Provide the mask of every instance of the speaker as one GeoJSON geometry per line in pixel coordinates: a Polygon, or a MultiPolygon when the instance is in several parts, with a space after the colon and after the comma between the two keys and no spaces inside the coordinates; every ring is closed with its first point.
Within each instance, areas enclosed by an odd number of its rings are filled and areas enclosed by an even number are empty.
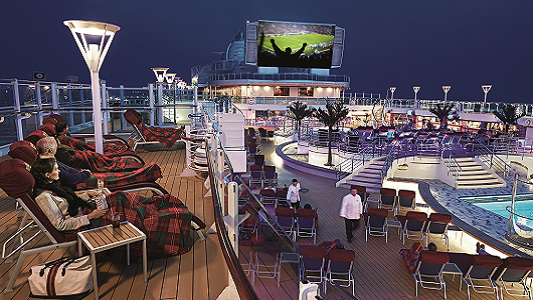
{"type": "Polygon", "coordinates": [[[46,79],[46,73],[44,72],[35,71],[34,73],[33,71],[33,79],[37,81],[41,81],[46,79]]]}

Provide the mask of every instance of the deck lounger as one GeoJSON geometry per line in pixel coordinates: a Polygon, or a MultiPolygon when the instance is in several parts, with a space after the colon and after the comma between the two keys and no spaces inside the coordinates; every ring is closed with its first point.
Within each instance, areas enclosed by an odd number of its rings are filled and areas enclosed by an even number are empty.
{"type": "Polygon", "coordinates": [[[265,162],[265,156],[263,155],[255,155],[254,160],[255,158],[255,164],[258,165],[263,166],[265,162]]]}
{"type": "Polygon", "coordinates": [[[379,208],[395,209],[397,202],[396,190],[387,188],[381,188],[380,190],[379,203],[379,208]]]}
{"type": "Polygon", "coordinates": [[[451,215],[446,214],[432,213],[428,219],[428,223],[424,232],[424,244],[427,248],[429,239],[431,235],[437,236],[445,240],[448,252],[450,248],[449,244],[448,231],[448,227],[450,222],[452,218],[451,215]]]}
{"type": "Polygon", "coordinates": [[[380,209],[370,208],[367,213],[365,225],[365,240],[368,241],[368,235],[375,236],[384,236],[387,244],[388,240],[386,221],[388,214],[388,210],[384,209],[380,209]]]}
{"type": "MultiPolygon", "coordinates": [[[[356,296],[355,295],[355,282],[354,277],[352,273],[353,266],[356,256],[355,251],[346,249],[331,249],[328,254],[329,254],[329,258],[328,265],[326,271],[326,275],[329,282],[337,284],[343,287],[352,287],[352,295],[356,296]]],[[[327,283],[324,286],[324,293],[326,293],[327,287],[327,283]]]]}
{"type": "Polygon", "coordinates": [[[463,271],[463,281],[467,288],[468,299],[470,299],[470,287],[475,293],[492,294],[496,294],[496,298],[498,299],[498,287],[492,279],[492,277],[498,268],[502,263],[502,259],[498,257],[490,255],[470,255],[470,264],[466,271],[463,271]]]}
{"type": "Polygon", "coordinates": [[[281,228],[282,229],[287,233],[287,235],[295,240],[296,239],[295,220],[295,212],[293,209],[285,207],[278,207],[275,209],[275,213],[277,220],[277,221],[281,228]]]}
{"type": "Polygon", "coordinates": [[[418,288],[419,284],[423,288],[440,290],[443,289],[444,293],[444,299],[446,299],[446,284],[444,280],[442,272],[446,264],[449,260],[448,254],[444,252],[436,252],[424,250],[420,253],[418,265],[413,275],[415,282],[415,296],[418,297],[418,288]]]}
{"type": "Polygon", "coordinates": [[[402,239],[402,244],[406,245],[405,244],[405,239],[416,239],[423,240],[424,236],[423,230],[425,226],[427,219],[427,214],[423,212],[408,211],[406,215],[406,220],[403,226],[402,239]]]}
{"type": "Polygon", "coordinates": [[[316,221],[318,217],[317,211],[312,209],[299,208],[296,212],[297,222],[297,236],[306,238],[309,237],[314,239],[314,244],[316,244],[317,232],[316,221]]]}
{"type": "Polygon", "coordinates": [[[141,114],[133,109],[128,109],[124,114],[126,121],[131,124],[134,130],[130,138],[134,140],[133,152],[134,152],[138,145],[151,144],[161,144],[170,149],[174,143],[182,138],[182,130],[177,128],[165,127],[158,127],[148,126],[143,123],[143,119],[141,114]]]}
{"type": "Polygon", "coordinates": [[[531,292],[528,286],[526,285],[525,280],[529,274],[533,269],[533,260],[519,257],[507,257],[498,268],[492,277],[499,289],[502,300],[504,297],[504,290],[508,295],[519,296],[526,296],[531,300],[532,298],[531,292]]]}
{"type": "Polygon", "coordinates": [[[278,175],[276,172],[276,170],[275,166],[264,166],[264,180],[267,185],[277,185],[277,181],[278,175]]]}
{"type": "Polygon", "coordinates": [[[277,207],[281,205],[288,207],[292,206],[291,205],[290,201],[288,201],[286,197],[288,192],[288,188],[277,188],[276,191],[276,195],[277,199],[276,206],[277,207]]]}
{"type": "Polygon", "coordinates": [[[269,204],[275,205],[277,198],[274,190],[269,188],[265,188],[267,189],[263,189],[260,191],[261,201],[264,205],[269,204]]]}
{"type": "Polygon", "coordinates": [[[275,242],[263,242],[258,244],[254,247],[255,253],[255,260],[253,265],[253,269],[254,277],[252,280],[252,285],[255,284],[255,277],[260,278],[264,278],[275,279],[277,280],[280,276],[280,264],[279,259],[280,245],[275,242]]]}
{"type": "Polygon", "coordinates": [[[398,193],[398,202],[397,202],[395,214],[397,214],[403,211],[408,211],[415,210],[415,203],[416,205],[415,196],[416,195],[414,191],[400,190],[398,193]]]}
{"type": "Polygon", "coordinates": [[[257,184],[263,187],[264,181],[263,171],[251,171],[250,180],[249,179],[250,184],[257,184]]]}
{"type": "Polygon", "coordinates": [[[262,165],[252,164],[254,165],[250,165],[250,171],[263,171],[263,167],[262,165]]]}
{"type": "Polygon", "coordinates": [[[327,250],[323,247],[315,245],[299,245],[302,254],[303,260],[303,268],[301,276],[302,276],[301,280],[306,280],[312,283],[321,284],[324,282],[325,274],[325,263],[327,254],[327,250]]]}

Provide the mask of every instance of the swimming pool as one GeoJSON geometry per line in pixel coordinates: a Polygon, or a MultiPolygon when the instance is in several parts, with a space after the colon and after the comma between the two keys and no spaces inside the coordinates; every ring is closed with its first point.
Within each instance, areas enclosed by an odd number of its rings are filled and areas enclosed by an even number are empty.
{"type": "MultiPolygon", "coordinates": [[[[497,195],[493,196],[473,197],[462,197],[459,199],[466,201],[475,205],[482,208],[495,213],[506,218],[509,218],[509,213],[505,208],[511,205],[511,195],[497,195]]],[[[516,196],[515,210],[516,214],[527,217],[533,217],[533,194],[524,194],[516,196]]]]}

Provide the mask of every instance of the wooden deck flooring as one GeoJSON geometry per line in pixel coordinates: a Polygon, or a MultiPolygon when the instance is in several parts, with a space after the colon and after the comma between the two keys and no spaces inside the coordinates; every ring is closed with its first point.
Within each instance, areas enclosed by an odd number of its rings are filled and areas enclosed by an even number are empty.
{"type": "MultiPolygon", "coordinates": [[[[145,283],[143,279],[142,265],[133,260],[130,266],[125,265],[125,255],[124,251],[103,252],[107,254],[97,256],[99,288],[101,299],[216,299],[226,285],[228,272],[220,248],[217,235],[208,235],[204,242],[197,240],[192,250],[185,255],[149,261],[148,266],[149,281],[145,283]]],[[[204,180],[199,178],[179,176],[185,166],[185,150],[159,151],[153,151],[137,150],[141,157],[147,162],[154,161],[162,168],[164,177],[158,182],[172,194],[177,196],[199,217],[209,226],[213,223],[213,207],[210,198],[203,198],[206,191],[203,185],[204,180]]],[[[28,299],[30,293],[27,281],[30,266],[68,255],[73,255],[75,249],[64,249],[47,252],[27,259],[22,272],[17,279],[14,293],[0,294],[0,299],[28,299]]],[[[7,197],[0,190],[0,243],[4,241],[18,226],[18,212],[14,210],[16,201],[7,197]]],[[[4,289],[15,264],[4,261],[0,261],[0,290],[4,289]]],[[[30,246],[45,244],[48,240],[41,234],[30,246]]],[[[93,295],[89,295],[86,299],[93,299],[93,295]]]]}
{"type": "MultiPolygon", "coordinates": [[[[356,296],[360,299],[443,299],[442,291],[420,289],[419,297],[415,298],[414,283],[412,276],[405,269],[398,255],[399,249],[409,247],[412,241],[402,245],[395,230],[392,230],[387,245],[383,237],[370,237],[367,243],[364,239],[364,231],[362,227],[357,230],[352,245],[346,242],[343,220],[338,216],[341,198],[348,192],[343,189],[334,189],[334,180],[321,178],[288,168],[282,169],[279,159],[273,152],[275,145],[270,142],[262,142],[262,151],[266,155],[267,163],[279,166],[278,170],[280,184],[289,183],[292,178],[298,178],[302,186],[309,189],[308,193],[302,194],[302,205],[308,203],[319,210],[318,242],[339,239],[349,248],[356,251],[357,259],[354,269],[356,296]]],[[[113,255],[98,257],[98,273],[101,299],[215,299],[226,285],[228,272],[220,249],[216,235],[209,235],[205,242],[198,241],[190,252],[182,256],[150,261],[148,266],[149,278],[148,284],[143,281],[142,268],[139,263],[133,262],[129,267],[124,264],[125,256],[123,251],[109,252],[113,255]]],[[[161,165],[164,175],[159,184],[178,197],[209,226],[213,223],[213,212],[210,198],[204,198],[203,179],[179,177],[184,167],[185,151],[179,150],[150,152],[139,149],[139,153],[145,161],[153,161],[161,165]]],[[[279,288],[275,279],[256,279],[254,287],[261,299],[295,299],[296,291],[296,273],[285,263],[282,270],[282,284],[279,288]]],[[[22,273],[17,279],[15,292],[7,294],[0,294],[0,299],[29,299],[29,288],[27,281],[29,266],[55,259],[65,255],[71,255],[74,249],[47,252],[27,259],[22,273]]],[[[0,198],[0,242],[4,241],[17,227],[18,213],[14,210],[15,202],[1,193],[0,198]]],[[[448,299],[467,299],[466,290],[458,291],[458,277],[453,282],[451,277],[446,275],[448,299]]],[[[0,261],[0,290],[3,290],[15,264],[0,261]]],[[[330,285],[324,299],[348,299],[338,288],[330,285]]],[[[465,249],[452,241],[450,251],[474,253],[474,249],[465,249]]],[[[240,246],[240,259],[243,264],[247,262],[249,249],[240,246]]],[[[472,293],[472,299],[495,299],[495,295],[488,295],[472,293]]],[[[47,242],[45,237],[41,236],[29,247],[47,242]]],[[[313,240],[300,238],[296,241],[300,244],[310,244],[313,240]]],[[[445,249],[444,242],[435,241],[439,249],[445,249]]],[[[520,297],[506,297],[506,299],[524,299],[520,297]]],[[[91,294],[85,299],[93,299],[91,294]]]]}

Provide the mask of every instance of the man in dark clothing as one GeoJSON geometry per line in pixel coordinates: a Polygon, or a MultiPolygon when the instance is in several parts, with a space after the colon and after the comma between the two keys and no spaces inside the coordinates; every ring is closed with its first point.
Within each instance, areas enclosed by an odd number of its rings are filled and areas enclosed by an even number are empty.
{"type": "MultiPolygon", "coordinates": [[[[78,170],[67,165],[58,160],[56,160],[59,170],[59,180],[61,184],[71,187],[75,186],[75,185],[88,179],[91,175],[91,171],[87,170],[78,170]]],[[[54,157],[57,151],[57,143],[54,137],[47,137],[38,141],[36,147],[39,154],[40,158],[54,157]]]]}

